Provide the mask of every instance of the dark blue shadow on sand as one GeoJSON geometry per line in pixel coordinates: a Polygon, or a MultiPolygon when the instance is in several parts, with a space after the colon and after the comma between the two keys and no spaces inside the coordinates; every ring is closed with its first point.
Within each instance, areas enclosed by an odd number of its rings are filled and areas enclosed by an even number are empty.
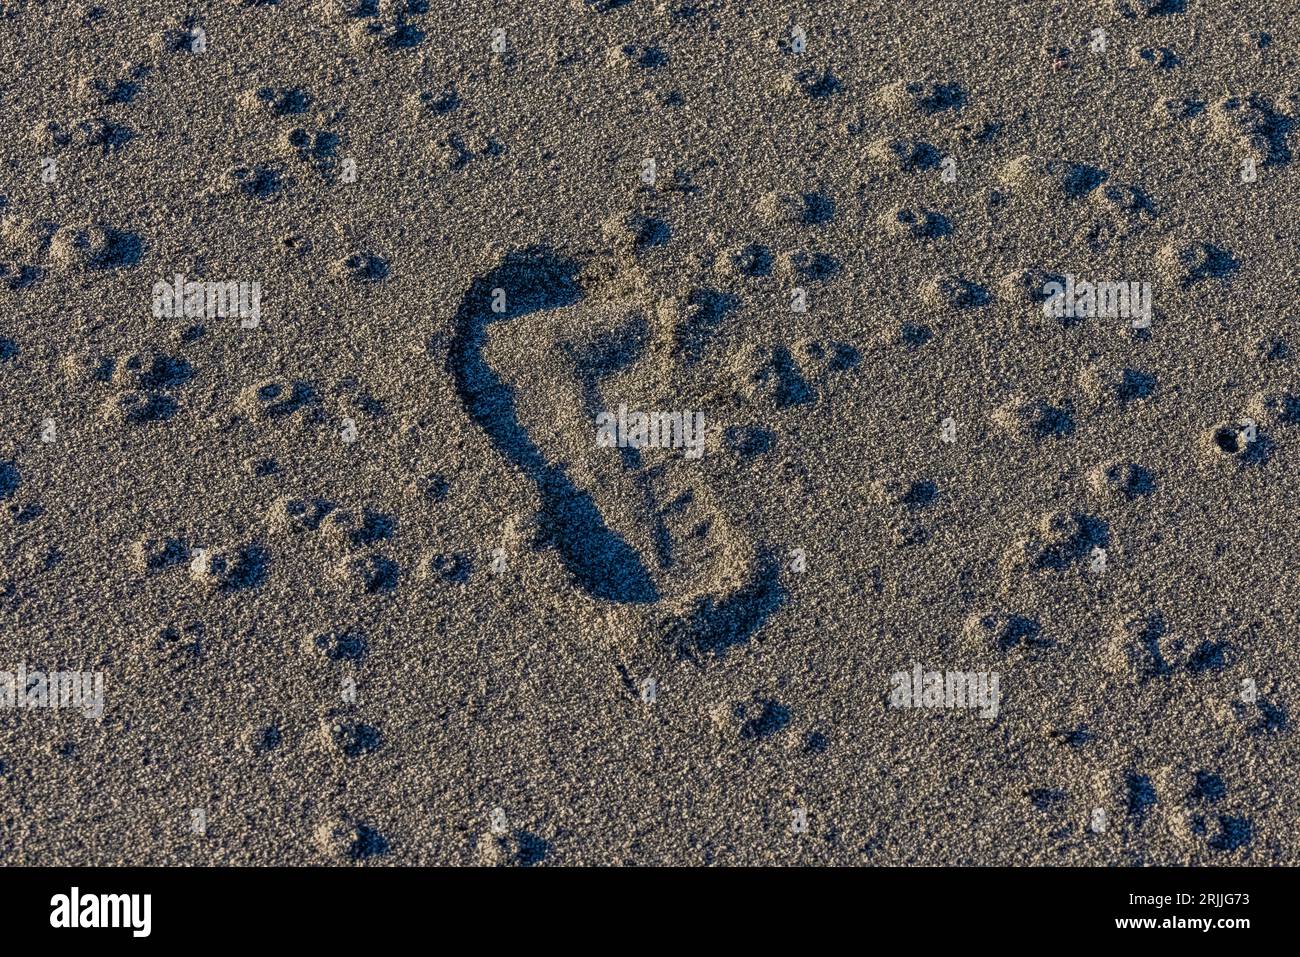
{"type": "Polygon", "coordinates": [[[544,542],[556,548],[565,566],[592,597],[624,603],[642,603],[657,600],[657,589],[634,549],[605,523],[591,496],[574,485],[563,469],[547,461],[518,420],[513,389],[497,376],[483,356],[488,326],[493,322],[514,319],[532,312],[575,305],[584,295],[576,279],[579,264],[542,246],[510,252],[496,268],[473,281],[458,307],[448,363],[457,390],[471,418],[485,430],[498,451],[536,484],[541,495],[544,542]],[[504,309],[493,312],[494,291],[504,290],[504,309]]]}

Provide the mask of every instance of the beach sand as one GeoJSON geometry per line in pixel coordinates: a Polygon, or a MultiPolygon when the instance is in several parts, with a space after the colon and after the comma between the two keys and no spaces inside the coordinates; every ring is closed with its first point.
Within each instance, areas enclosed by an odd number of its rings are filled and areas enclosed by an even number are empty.
{"type": "Polygon", "coordinates": [[[736,3],[705,0],[195,3],[17,3],[0,4],[0,672],[99,674],[103,714],[45,706],[24,687],[0,713],[0,864],[1298,864],[1294,726],[1300,586],[1294,573],[1299,453],[1300,50],[1286,4],[1163,0],[736,3]],[[679,417],[651,448],[602,444],[598,421],[635,425],[637,412],[679,417]],[[1112,315],[1089,314],[1082,285],[1117,282],[1133,293],[1112,315]],[[1052,314],[1051,283],[1069,283],[1072,313],[1052,314]]]}

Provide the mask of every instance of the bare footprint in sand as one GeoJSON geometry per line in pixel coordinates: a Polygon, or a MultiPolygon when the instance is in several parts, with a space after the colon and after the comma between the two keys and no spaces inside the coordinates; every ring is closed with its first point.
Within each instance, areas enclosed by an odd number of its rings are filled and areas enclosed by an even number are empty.
{"type": "Polygon", "coordinates": [[[541,498],[539,546],[553,548],[577,585],[613,615],[617,630],[654,630],[678,653],[720,652],[754,634],[782,600],[777,563],[730,522],[703,482],[700,463],[679,449],[602,447],[597,440],[596,415],[626,405],[629,409],[686,411],[674,390],[672,335],[635,274],[600,258],[570,258],[536,246],[508,253],[495,268],[473,280],[461,301],[448,361],[457,389],[472,419],[487,432],[497,450],[536,484],[541,498]]]}

